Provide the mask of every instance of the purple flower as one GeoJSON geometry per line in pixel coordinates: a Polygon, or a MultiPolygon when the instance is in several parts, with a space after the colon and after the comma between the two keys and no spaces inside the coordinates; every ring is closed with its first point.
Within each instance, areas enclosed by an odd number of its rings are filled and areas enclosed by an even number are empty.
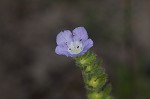
{"type": "Polygon", "coordinates": [[[68,58],[68,56],[72,57],[82,55],[86,52],[87,52],[87,50],[93,46],[93,42],[92,40],[88,38],[88,36],[87,32],[84,27],[79,27],[75,28],[72,32],[69,30],[64,30],[64,31],[59,33],[56,38],[57,46],[55,50],[56,53],[60,55],[66,55],[68,58]]]}

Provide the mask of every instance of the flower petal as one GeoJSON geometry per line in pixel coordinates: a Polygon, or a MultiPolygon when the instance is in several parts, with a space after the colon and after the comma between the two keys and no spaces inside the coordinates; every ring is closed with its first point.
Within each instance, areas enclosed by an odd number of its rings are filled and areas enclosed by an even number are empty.
{"type": "Polygon", "coordinates": [[[84,27],[78,27],[74,29],[73,32],[73,39],[74,41],[78,41],[83,40],[84,41],[88,39],[88,35],[87,32],[84,27]]]}
{"type": "Polygon", "coordinates": [[[67,57],[69,56],[73,57],[72,56],[67,50],[67,48],[61,46],[57,46],[55,50],[56,53],[60,55],[66,55],[67,57]]]}
{"type": "Polygon", "coordinates": [[[87,50],[93,46],[93,41],[90,39],[89,39],[84,42],[83,43],[83,47],[84,47],[82,52],[80,53],[81,55],[85,53],[86,51],[87,53],[87,50]]]}
{"type": "Polygon", "coordinates": [[[71,31],[67,30],[63,31],[65,32],[61,32],[57,35],[56,39],[57,45],[66,45],[67,42],[71,42],[72,40],[72,35],[71,31]]]}

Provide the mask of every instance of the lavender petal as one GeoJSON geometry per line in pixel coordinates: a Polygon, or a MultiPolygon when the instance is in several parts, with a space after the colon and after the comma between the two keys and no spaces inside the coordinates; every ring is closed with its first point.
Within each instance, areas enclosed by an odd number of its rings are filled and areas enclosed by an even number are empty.
{"type": "Polygon", "coordinates": [[[67,30],[63,31],[65,32],[61,32],[57,35],[56,39],[57,45],[65,45],[69,42],[72,42],[72,35],[71,31],[67,30]]]}
{"type": "Polygon", "coordinates": [[[84,41],[88,39],[88,35],[87,32],[84,27],[78,27],[74,29],[73,32],[73,36],[74,34],[73,39],[75,41],[84,41]]]}
{"type": "Polygon", "coordinates": [[[84,42],[83,43],[83,47],[84,47],[82,52],[80,53],[83,54],[86,52],[87,52],[87,50],[91,48],[93,45],[93,41],[90,39],[89,39],[84,42]]]}
{"type": "Polygon", "coordinates": [[[68,56],[72,56],[67,50],[66,48],[61,46],[57,46],[55,50],[55,52],[59,55],[66,55],[68,58],[68,56]]]}

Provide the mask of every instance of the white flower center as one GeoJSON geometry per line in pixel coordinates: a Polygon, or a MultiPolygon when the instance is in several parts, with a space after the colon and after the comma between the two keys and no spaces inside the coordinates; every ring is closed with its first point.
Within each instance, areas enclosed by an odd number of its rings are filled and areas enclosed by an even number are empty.
{"type": "Polygon", "coordinates": [[[83,49],[83,47],[82,42],[78,41],[74,41],[76,42],[71,42],[69,46],[68,44],[68,52],[71,54],[79,54],[83,49]]]}

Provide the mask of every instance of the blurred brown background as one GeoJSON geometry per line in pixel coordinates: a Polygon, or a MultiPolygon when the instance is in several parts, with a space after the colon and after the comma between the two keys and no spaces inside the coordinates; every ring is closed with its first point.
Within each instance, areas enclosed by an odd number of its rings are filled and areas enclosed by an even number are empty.
{"type": "Polygon", "coordinates": [[[117,99],[150,99],[150,26],[150,0],[0,0],[0,99],[86,99],[84,85],[80,71],[75,65],[73,60],[64,56],[56,55],[54,51],[57,43],[55,42],[56,36],[60,31],[67,29],[71,30],[79,26],[84,26],[87,30],[90,36],[94,41],[93,51],[98,54],[98,57],[102,57],[104,61],[103,66],[105,67],[113,86],[112,95],[117,99]]]}

